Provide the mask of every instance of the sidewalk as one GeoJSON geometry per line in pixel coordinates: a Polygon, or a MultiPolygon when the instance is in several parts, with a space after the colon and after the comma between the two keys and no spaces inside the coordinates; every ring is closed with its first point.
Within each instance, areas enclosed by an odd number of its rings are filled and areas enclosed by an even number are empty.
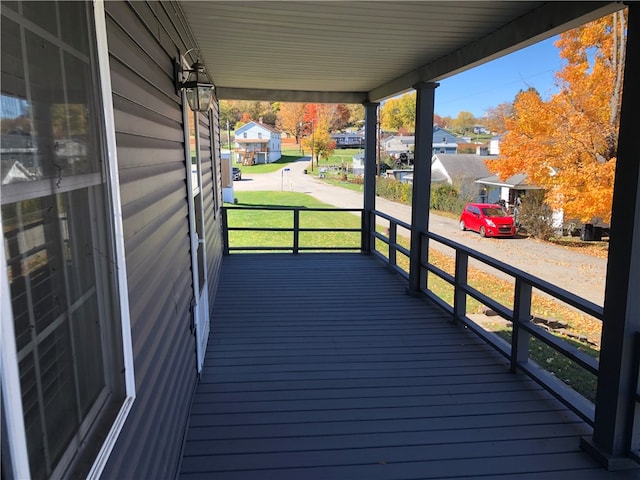
{"type": "MultiPolygon", "coordinates": [[[[607,264],[606,260],[567,250],[557,246],[531,239],[504,239],[482,238],[477,233],[460,231],[456,220],[431,213],[428,230],[497,259],[547,281],[601,306],[603,306],[606,271],[607,264]]],[[[339,208],[363,208],[363,194],[344,188],[332,186],[319,180],[312,174],[304,175],[303,170],[309,168],[310,159],[307,157],[287,166],[288,172],[278,171],[273,173],[252,175],[247,168],[243,168],[243,180],[234,182],[234,190],[241,191],[283,190],[308,194],[321,201],[339,208]]],[[[376,197],[376,209],[407,223],[411,221],[411,207],[376,197]]]]}

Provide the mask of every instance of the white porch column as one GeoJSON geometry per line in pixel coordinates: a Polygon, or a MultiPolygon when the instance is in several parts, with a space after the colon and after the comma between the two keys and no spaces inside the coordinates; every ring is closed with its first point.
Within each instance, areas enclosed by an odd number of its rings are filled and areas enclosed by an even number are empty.
{"type": "Polygon", "coordinates": [[[372,229],[375,229],[375,221],[373,213],[375,209],[376,175],[377,173],[376,158],[377,150],[376,146],[377,134],[377,111],[379,103],[364,103],[365,111],[365,148],[364,171],[364,198],[363,205],[364,211],[363,218],[362,251],[369,254],[372,250],[372,229]]]}
{"type": "Polygon", "coordinates": [[[434,103],[435,89],[439,84],[422,82],[413,86],[417,90],[416,105],[416,117],[414,163],[412,198],[411,227],[411,251],[408,294],[417,295],[426,281],[426,272],[422,273],[420,265],[422,260],[427,258],[427,242],[421,238],[420,232],[428,231],[429,214],[433,133],[434,103]]]}
{"type": "Polygon", "coordinates": [[[635,452],[636,458],[640,447],[640,407],[637,400],[638,374],[640,351],[640,164],[638,160],[636,123],[637,113],[640,109],[640,4],[628,2],[629,13],[627,47],[612,213],[610,241],[604,305],[604,314],[597,395],[596,400],[594,433],[592,439],[584,439],[583,446],[594,454],[610,469],[622,468],[631,463],[628,457],[635,452]]]}

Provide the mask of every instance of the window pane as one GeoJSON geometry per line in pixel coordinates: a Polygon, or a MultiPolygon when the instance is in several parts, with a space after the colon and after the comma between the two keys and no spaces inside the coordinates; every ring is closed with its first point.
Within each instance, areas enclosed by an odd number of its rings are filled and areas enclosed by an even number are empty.
{"type": "Polygon", "coordinates": [[[82,2],[74,1],[68,2],[61,2],[60,10],[61,12],[60,19],[62,40],[67,44],[85,54],[89,54],[89,43],[87,42],[88,34],[87,28],[88,22],[85,5],[82,2]]]}
{"type": "Polygon", "coordinates": [[[33,22],[37,25],[43,28],[53,35],[57,37],[57,20],[56,3],[48,1],[27,1],[22,3],[23,13],[24,17],[33,22]]]}

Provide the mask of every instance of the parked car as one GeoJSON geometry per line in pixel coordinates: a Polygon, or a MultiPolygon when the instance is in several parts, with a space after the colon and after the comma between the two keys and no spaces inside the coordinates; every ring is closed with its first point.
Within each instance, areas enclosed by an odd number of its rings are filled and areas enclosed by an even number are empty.
{"type": "Polygon", "coordinates": [[[233,176],[233,180],[242,180],[242,173],[239,167],[233,167],[232,172],[233,176]]]}
{"type": "Polygon", "coordinates": [[[468,230],[477,231],[483,237],[514,237],[516,233],[516,228],[514,218],[506,213],[500,205],[480,203],[468,203],[464,208],[461,214],[459,226],[462,231],[468,230]]]}

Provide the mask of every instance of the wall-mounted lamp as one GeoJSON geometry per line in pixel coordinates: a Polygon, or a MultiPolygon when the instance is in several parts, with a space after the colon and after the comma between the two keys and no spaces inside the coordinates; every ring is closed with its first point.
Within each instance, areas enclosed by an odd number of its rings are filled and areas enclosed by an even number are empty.
{"type": "Polygon", "coordinates": [[[205,71],[204,65],[197,61],[188,69],[183,69],[179,61],[176,61],[176,90],[185,89],[187,100],[192,111],[205,112],[210,108],[213,98],[213,86],[208,77],[205,71]]]}

